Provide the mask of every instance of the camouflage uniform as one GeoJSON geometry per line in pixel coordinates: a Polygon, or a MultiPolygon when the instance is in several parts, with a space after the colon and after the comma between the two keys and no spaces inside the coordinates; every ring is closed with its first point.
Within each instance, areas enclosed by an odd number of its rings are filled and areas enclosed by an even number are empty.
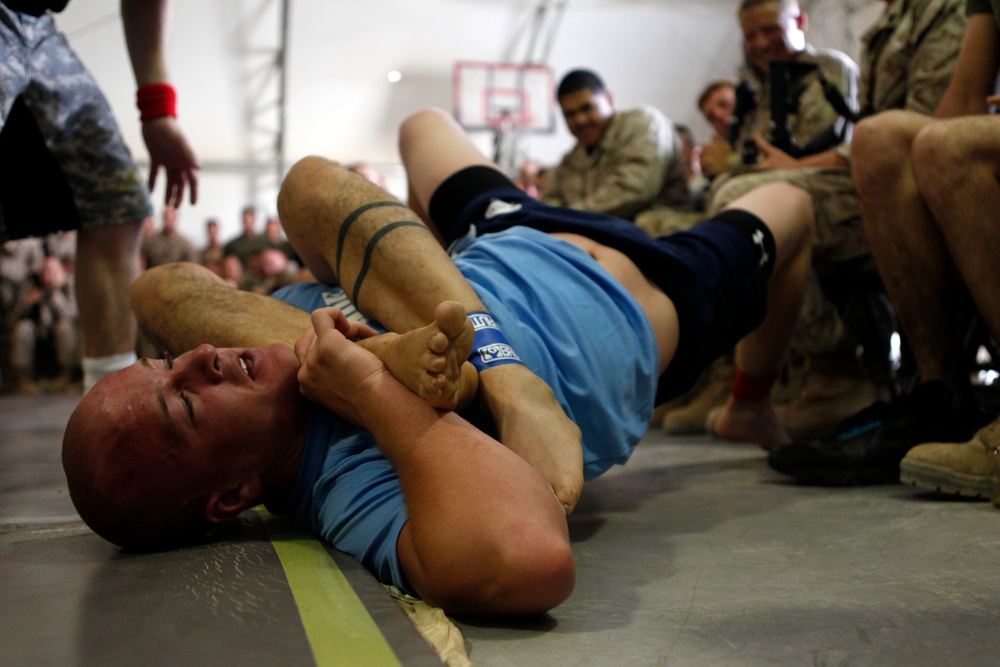
{"type": "Polygon", "coordinates": [[[146,269],[172,262],[198,262],[199,256],[192,242],[180,233],[175,231],[168,235],[161,231],[144,238],[141,249],[141,253],[146,259],[146,269]]]}
{"type": "Polygon", "coordinates": [[[642,211],[656,204],[690,212],[693,206],[688,195],[680,141],[671,121],[656,109],[648,106],[640,106],[633,109],[615,112],[600,142],[589,153],[585,146],[577,144],[550,173],[543,200],[549,204],[602,213],[632,221],[642,211]]]}
{"type": "MultiPolygon", "coordinates": [[[[965,0],[896,0],[863,38],[859,107],[862,117],[891,109],[904,109],[932,115],[948,84],[965,30],[965,0]]],[[[709,196],[709,211],[715,211],[747,192],[769,182],[787,182],[802,188],[812,196],[816,218],[816,235],[813,247],[813,265],[821,271],[828,272],[845,262],[851,262],[852,269],[873,268],[868,243],[862,226],[857,196],[849,169],[808,168],[756,172],[716,179],[709,196]]],[[[818,355],[848,348],[843,323],[814,280],[808,290],[801,324],[796,333],[794,345],[806,355],[818,355]]],[[[795,125],[794,136],[800,144],[831,122],[835,113],[819,93],[810,88],[806,92],[818,97],[801,107],[815,111],[795,125]],[[820,107],[826,105],[825,116],[820,107]]],[[[849,144],[841,144],[836,151],[849,161],[849,144]]],[[[761,107],[754,118],[754,128],[760,128],[762,121],[761,107]]]]}
{"type": "Polygon", "coordinates": [[[0,5],[0,120],[5,128],[0,145],[0,157],[4,161],[2,177],[8,187],[0,187],[0,241],[75,227],[86,228],[117,225],[138,222],[152,213],[145,188],[103,95],[44,9],[51,4],[57,10],[62,3],[19,2],[17,6],[38,7],[38,12],[12,10],[13,0],[0,5]],[[27,155],[18,152],[16,165],[11,157],[13,151],[26,151],[41,161],[42,141],[55,162],[51,172],[43,172],[52,182],[16,184],[27,155]],[[40,132],[37,145],[21,143],[40,132]],[[61,170],[66,184],[54,182],[61,170]],[[56,208],[57,193],[65,193],[56,208]],[[45,199],[34,194],[44,189],[45,199]]]}

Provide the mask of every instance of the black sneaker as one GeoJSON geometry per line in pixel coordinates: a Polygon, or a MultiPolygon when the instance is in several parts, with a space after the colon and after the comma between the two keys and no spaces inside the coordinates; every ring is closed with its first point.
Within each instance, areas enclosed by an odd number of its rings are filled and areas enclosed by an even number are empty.
{"type": "Polygon", "coordinates": [[[891,402],[877,402],[841,423],[830,439],[814,442],[796,442],[776,448],[768,455],[768,463],[771,468],[806,484],[839,486],[895,483],[899,482],[899,464],[911,447],[927,442],[963,442],[969,440],[975,430],[965,423],[954,411],[952,393],[942,381],[930,381],[920,385],[909,395],[891,402]]]}

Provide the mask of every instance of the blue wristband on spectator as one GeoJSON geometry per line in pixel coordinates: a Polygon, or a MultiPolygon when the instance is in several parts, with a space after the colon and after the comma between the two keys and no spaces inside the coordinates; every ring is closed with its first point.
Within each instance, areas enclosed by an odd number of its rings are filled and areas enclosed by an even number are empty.
{"type": "Polygon", "coordinates": [[[508,364],[524,364],[509,344],[491,316],[485,312],[477,312],[467,314],[474,327],[474,339],[473,348],[468,361],[480,372],[498,366],[508,364]]]}

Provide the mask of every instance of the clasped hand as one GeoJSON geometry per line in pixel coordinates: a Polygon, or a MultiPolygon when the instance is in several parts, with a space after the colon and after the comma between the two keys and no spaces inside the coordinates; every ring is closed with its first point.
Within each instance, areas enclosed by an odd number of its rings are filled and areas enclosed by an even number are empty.
{"type": "Polygon", "coordinates": [[[371,353],[352,341],[377,335],[377,331],[365,324],[351,321],[338,308],[322,308],[311,313],[313,328],[306,331],[295,344],[294,349],[300,363],[297,377],[301,393],[306,397],[356,424],[363,425],[363,419],[359,409],[367,398],[367,391],[380,376],[388,371],[382,362],[371,353]]]}

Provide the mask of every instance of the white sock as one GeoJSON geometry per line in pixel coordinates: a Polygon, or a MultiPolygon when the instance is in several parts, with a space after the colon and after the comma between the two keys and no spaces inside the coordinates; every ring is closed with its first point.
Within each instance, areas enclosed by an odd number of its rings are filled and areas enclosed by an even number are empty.
{"type": "Polygon", "coordinates": [[[96,383],[106,376],[132,365],[138,360],[135,352],[129,352],[99,357],[86,357],[82,358],[83,380],[83,392],[87,393],[96,383]]]}

